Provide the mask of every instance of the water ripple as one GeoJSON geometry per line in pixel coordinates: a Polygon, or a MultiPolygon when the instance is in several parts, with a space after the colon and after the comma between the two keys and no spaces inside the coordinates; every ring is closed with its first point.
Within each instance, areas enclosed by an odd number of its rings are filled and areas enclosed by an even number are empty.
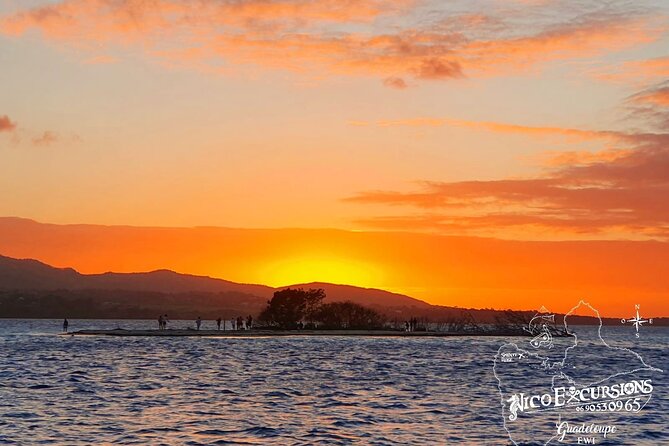
{"type": "MultiPolygon", "coordinates": [[[[502,425],[497,384],[492,371],[492,359],[504,338],[453,338],[413,339],[391,338],[296,337],[251,339],[229,338],[87,338],[54,336],[59,321],[22,321],[0,320],[0,444],[57,444],[80,445],[99,444],[234,445],[313,445],[482,444],[503,445],[510,444],[502,425]]],[[[626,444],[646,445],[669,444],[664,427],[669,425],[668,380],[664,375],[658,378],[656,395],[641,415],[624,421],[635,433],[626,444]]],[[[657,337],[639,349],[649,363],[669,370],[666,352],[669,330],[656,328],[645,332],[657,337]]],[[[75,328],[96,327],[141,327],[146,321],[70,321],[75,328]]]]}

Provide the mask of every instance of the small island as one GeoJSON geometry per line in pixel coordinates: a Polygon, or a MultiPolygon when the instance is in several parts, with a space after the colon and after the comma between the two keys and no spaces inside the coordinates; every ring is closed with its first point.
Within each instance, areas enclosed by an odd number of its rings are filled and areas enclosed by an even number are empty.
{"type": "MultiPolygon", "coordinates": [[[[110,336],[179,337],[252,337],[313,336],[327,336],[408,337],[498,336],[532,336],[536,334],[527,329],[528,320],[521,314],[507,314],[506,319],[495,325],[480,325],[469,315],[453,321],[439,329],[430,329],[427,322],[412,318],[402,323],[390,324],[386,317],[377,311],[349,301],[341,302],[322,303],[326,296],[324,289],[287,288],[276,292],[255,321],[250,315],[246,321],[239,317],[237,325],[230,330],[221,329],[221,317],[217,320],[218,330],[200,330],[202,321],[199,317],[195,322],[195,328],[167,329],[167,323],[162,316],[158,318],[159,329],[127,329],[119,328],[102,330],[90,329],[63,333],[63,335],[86,336],[110,336]]],[[[567,334],[554,327],[549,330],[551,336],[563,336],[567,334]]]]}
{"type": "Polygon", "coordinates": [[[66,333],[62,335],[84,336],[159,337],[233,337],[237,338],[258,337],[314,336],[339,336],[354,337],[358,336],[373,337],[443,337],[466,336],[527,336],[527,334],[518,333],[476,332],[450,332],[428,331],[415,331],[411,332],[398,330],[361,330],[331,329],[314,330],[310,329],[296,330],[266,330],[262,329],[240,330],[209,330],[179,329],[159,330],[155,329],[141,330],[113,329],[109,330],[82,330],[66,333]]]}

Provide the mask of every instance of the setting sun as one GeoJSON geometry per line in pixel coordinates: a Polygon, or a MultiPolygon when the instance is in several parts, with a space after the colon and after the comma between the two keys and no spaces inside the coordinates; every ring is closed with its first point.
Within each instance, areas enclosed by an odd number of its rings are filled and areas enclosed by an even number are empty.
{"type": "Polygon", "coordinates": [[[293,284],[316,282],[323,282],[354,285],[364,287],[381,287],[385,280],[385,276],[381,268],[372,264],[343,257],[331,257],[314,254],[275,260],[259,270],[259,275],[264,278],[267,284],[273,286],[283,286],[293,284]]]}

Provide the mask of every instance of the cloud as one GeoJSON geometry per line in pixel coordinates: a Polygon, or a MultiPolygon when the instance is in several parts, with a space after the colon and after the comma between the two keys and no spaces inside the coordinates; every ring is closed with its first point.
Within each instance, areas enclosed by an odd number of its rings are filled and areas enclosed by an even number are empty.
{"type": "Polygon", "coordinates": [[[498,133],[517,134],[532,137],[546,137],[557,136],[564,137],[572,141],[581,141],[601,139],[609,139],[616,140],[625,138],[625,132],[613,131],[590,130],[548,126],[530,126],[496,122],[478,121],[472,121],[448,118],[430,117],[418,117],[395,120],[380,120],[373,123],[362,121],[354,121],[359,125],[364,124],[369,125],[374,124],[379,127],[437,127],[448,126],[478,129],[498,133]]]}
{"type": "Polygon", "coordinates": [[[11,121],[9,117],[7,115],[4,115],[0,116],[0,132],[11,132],[15,130],[16,128],[16,123],[11,121]]]}
{"type": "Polygon", "coordinates": [[[59,136],[55,132],[49,131],[44,131],[42,134],[32,139],[33,144],[40,146],[47,146],[55,143],[59,141],[59,136]]]}
{"type": "Polygon", "coordinates": [[[387,78],[383,81],[384,86],[391,88],[398,89],[406,89],[408,86],[404,79],[400,77],[396,77],[392,76],[387,78]]]}
{"type": "Polygon", "coordinates": [[[629,118],[641,123],[645,127],[657,129],[664,131],[669,131],[669,81],[667,81],[647,88],[629,97],[627,101],[627,105],[629,110],[629,118]]]}
{"type": "Polygon", "coordinates": [[[628,82],[633,81],[650,82],[657,81],[658,78],[665,78],[669,77],[669,57],[660,57],[648,59],[628,61],[612,66],[606,66],[593,71],[591,74],[597,79],[616,82],[628,82]]]}
{"type": "Polygon", "coordinates": [[[636,104],[657,106],[664,107],[669,107],[669,82],[668,82],[644,91],[632,96],[631,101],[636,104]]]}
{"type": "MultiPolygon", "coordinates": [[[[406,230],[411,227],[413,231],[433,231],[452,234],[475,233],[481,235],[497,235],[500,228],[522,230],[529,227],[542,228],[546,232],[550,231],[554,233],[583,235],[592,234],[603,234],[613,229],[624,229],[623,223],[617,219],[611,219],[604,217],[565,218],[560,216],[529,215],[521,213],[496,214],[492,213],[478,216],[461,216],[427,215],[392,217],[379,217],[359,220],[355,223],[368,227],[387,230],[406,230]]],[[[668,236],[669,232],[648,233],[653,235],[668,236]]]]}
{"type": "Polygon", "coordinates": [[[545,151],[542,157],[542,164],[551,167],[556,167],[570,165],[576,165],[589,164],[597,162],[610,162],[630,154],[630,149],[611,148],[600,150],[596,152],[584,151],[545,151]]]}
{"type": "Polygon", "coordinates": [[[445,4],[435,5],[429,15],[420,9],[421,2],[410,0],[250,0],[242,2],[233,0],[186,2],[171,0],[63,0],[39,7],[27,8],[0,18],[0,33],[21,36],[36,30],[45,39],[92,53],[88,61],[116,48],[133,48],[162,63],[190,68],[223,71],[244,67],[260,67],[306,73],[375,76],[388,80],[386,86],[402,88],[405,76],[427,81],[526,72],[548,62],[588,57],[655,41],[667,27],[663,18],[637,6],[633,8],[624,2],[613,2],[598,8],[566,2],[529,4],[521,8],[489,7],[485,14],[470,12],[455,13],[445,4]]]}
{"type": "MultiPolygon", "coordinates": [[[[369,227],[388,229],[401,229],[422,228],[453,233],[502,233],[510,229],[527,228],[542,231],[555,231],[585,234],[624,235],[628,236],[669,238],[669,160],[669,133],[617,134],[627,148],[614,151],[607,150],[597,156],[588,157],[577,155],[571,160],[563,160],[546,173],[536,178],[453,182],[424,182],[419,190],[410,192],[384,191],[368,191],[343,199],[352,203],[382,205],[420,211],[407,214],[375,217],[360,220],[359,223],[369,227]]],[[[616,132],[600,132],[608,138],[616,132]]]]}
{"type": "MultiPolygon", "coordinates": [[[[9,132],[13,134],[12,141],[15,144],[20,144],[22,139],[23,139],[20,133],[29,134],[34,133],[30,131],[14,132],[17,128],[17,124],[11,120],[7,115],[2,115],[0,118],[0,132],[9,132]]],[[[58,142],[60,139],[59,135],[51,131],[45,131],[37,135],[32,138],[32,144],[40,146],[46,146],[58,142]]],[[[74,136],[73,141],[80,138],[78,136],[74,136]]]]}
{"type": "Polygon", "coordinates": [[[436,58],[431,59],[426,59],[422,61],[420,65],[415,71],[416,72],[415,76],[420,79],[435,79],[458,78],[464,77],[460,63],[456,61],[443,60],[436,58]]]}
{"type": "Polygon", "coordinates": [[[485,41],[472,42],[467,48],[470,57],[487,63],[480,68],[484,71],[488,71],[488,65],[507,65],[517,69],[526,68],[539,61],[563,60],[573,58],[583,58],[600,54],[605,51],[612,52],[657,40],[668,27],[648,17],[632,15],[628,16],[613,12],[605,13],[587,14],[570,21],[549,26],[534,35],[485,41]]]}
{"type": "Polygon", "coordinates": [[[44,37],[57,41],[72,41],[79,39],[82,44],[93,42],[98,44],[110,42],[124,43],[145,42],[157,37],[168,39],[178,36],[184,38],[189,36],[180,33],[186,31],[195,33],[187,43],[211,40],[242,30],[260,32],[273,35],[281,31],[300,28],[317,23],[366,23],[381,15],[406,7],[409,1],[371,0],[254,0],[238,1],[234,0],[186,2],[174,0],[155,0],[148,2],[141,0],[63,0],[48,5],[20,11],[2,18],[4,34],[21,35],[32,29],[38,29],[44,37]]]}
{"type": "Polygon", "coordinates": [[[99,56],[94,56],[84,60],[84,64],[95,65],[101,65],[112,64],[118,62],[118,60],[116,57],[108,55],[97,55],[99,56]]]}

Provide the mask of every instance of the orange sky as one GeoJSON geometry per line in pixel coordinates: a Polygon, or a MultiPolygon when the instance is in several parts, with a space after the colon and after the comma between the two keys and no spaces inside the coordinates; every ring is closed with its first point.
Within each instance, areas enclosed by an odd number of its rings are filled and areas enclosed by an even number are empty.
{"type": "Polygon", "coordinates": [[[666,242],[602,241],[555,242],[517,241],[390,232],[359,232],[317,229],[144,228],[84,225],[47,225],[20,219],[0,219],[0,252],[13,257],[38,259],[56,266],[71,266],[83,273],[147,271],[166,267],[180,272],[220,277],[239,282],[267,284],[277,286],[316,280],[381,288],[408,294],[436,304],[486,308],[510,308],[537,309],[543,305],[554,311],[568,311],[579,299],[585,299],[607,316],[625,316],[636,302],[651,316],[668,315],[666,295],[669,291],[669,279],[665,273],[669,252],[666,242]]]}
{"type": "Polygon", "coordinates": [[[0,0],[0,216],[16,216],[54,224],[94,224],[75,233],[69,225],[53,240],[40,234],[0,232],[0,254],[32,257],[89,272],[162,268],[275,285],[301,281],[324,280],[388,288],[439,303],[475,306],[569,307],[575,298],[599,300],[603,314],[617,314],[639,302],[665,315],[666,285],[658,265],[666,264],[669,224],[669,3],[655,0],[593,2],[501,0],[234,0],[179,1],[175,0],[0,0]],[[154,229],[200,226],[244,229],[154,229]]]}

